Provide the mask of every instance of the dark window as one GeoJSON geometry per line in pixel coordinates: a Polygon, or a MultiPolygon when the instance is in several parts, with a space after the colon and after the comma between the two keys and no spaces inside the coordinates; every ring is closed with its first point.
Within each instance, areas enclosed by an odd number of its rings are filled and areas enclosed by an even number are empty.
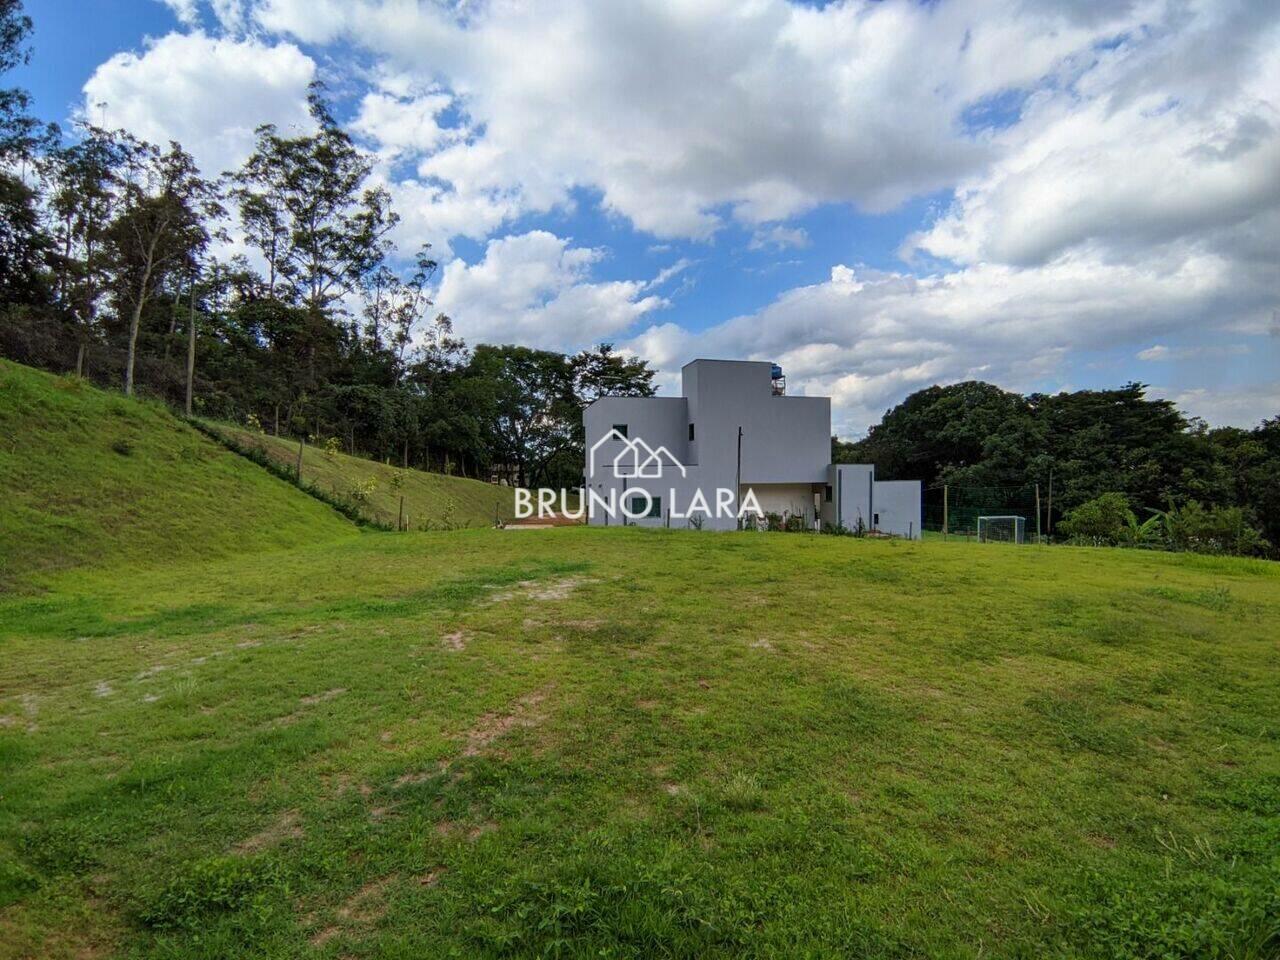
{"type": "Polygon", "coordinates": [[[878,512],[873,515],[873,527],[878,529],[880,521],[878,512]]]}
{"type": "Polygon", "coordinates": [[[692,442],[695,440],[695,428],[694,423],[690,422],[688,426],[688,440],[692,442]]]}
{"type": "Polygon", "coordinates": [[[647,516],[650,518],[661,518],[662,514],[661,497],[655,496],[652,498],[651,507],[647,516]]]}
{"type": "Polygon", "coordinates": [[[826,485],[824,495],[825,502],[831,503],[833,499],[833,489],[832,485],[826,485]]]}
{"type": "Polygon", "coordinates": [[[628,424],[614,424],[611,428],[623,437],[626,438],[629,436],[628,431],[628,424]]]}

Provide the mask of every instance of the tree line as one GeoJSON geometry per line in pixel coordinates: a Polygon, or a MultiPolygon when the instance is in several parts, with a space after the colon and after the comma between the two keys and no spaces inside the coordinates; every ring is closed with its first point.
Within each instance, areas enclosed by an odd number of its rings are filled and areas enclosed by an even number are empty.
{"type": "MultiPolygon", "coordinates": [[[[387,190],[374,182],[371,160],[340,127],[319,83],[308,94],[312,132],[286,133],[269,124],[258,127],[252,153],[239,168],[208,178],[178,142],[160,146],[84,121],[67,133],[32,116],[30,95],[19,89],[0,89],[0,353],[18,361],[160,398],[191,415],[258,424],[276,434],[339,438],[349,451],[399,463],[530,485],[577,484],[581,474],[581,407],[601,393],[652,395],[654,372],[641,361],[621,357],[607,343],[571,356],[513,345],[467,345],[454,334],[451,318],[434,310],[429,291],[438,266],[427,243],[407,257],[389,239],[398,219],[387,190]],[[245,253],[226,255],[233,232],[245,253]]],[[[29,59],[32,24],[18,0],[0,0],[0,75],[29,59]]]]}
{"type": "Polygon", "coordinates": [[[1117,389],[1022,395],[979,381],[918,390],[892,409],[858,442],[833,441],[834,461],[876,463],[878,478],[923,480],[926,486],[988,489],[994,506],[1001,496],[1029,503],[1028,490],[1038,483],[1043,494],[1054,491],[1048,527],[1082,542],[1169,546],[1193,550],[1199,545],[1228,552],[1271,553],[1280,542],[1280,416],[1266,420],[1254,429],[1214,428],[1182,414],[1171,401],[1148,397],[1143,384],[1131,383],[1117,389]]]}

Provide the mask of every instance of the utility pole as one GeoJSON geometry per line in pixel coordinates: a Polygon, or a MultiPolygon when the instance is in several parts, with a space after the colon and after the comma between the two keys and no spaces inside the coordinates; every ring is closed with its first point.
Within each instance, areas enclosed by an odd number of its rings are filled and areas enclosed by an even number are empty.
{"type": "Polygon", "coordinates": [[[737,436],[737,460],[735,494],[735,502],[737,518],[737,528],[742,529],[741,506],[741,466],[742,448],[743,428],[739,425],[737,436]]]}

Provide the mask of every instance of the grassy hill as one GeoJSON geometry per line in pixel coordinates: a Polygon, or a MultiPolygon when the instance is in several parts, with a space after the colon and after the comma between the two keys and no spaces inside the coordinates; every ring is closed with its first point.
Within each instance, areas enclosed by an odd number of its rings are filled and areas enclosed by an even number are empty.
{"type": "Polygon", "coordinates": [[[357,528],[333,510],[232,453],[173,417],[161,406],[98,390],[79,380],[57,377],[0,359],[0,589],[28,584],[48,573],[85,564],[131,566],[279,548],[355,535],[357,528]]]}
{"type": "Polygon", "coordinates": [[[1275,957],[1280,949],[1280,567],[1263,562],[1127,551],[579,527],[517,534],[486,530],[366,537],[211,562],[197,572],[156,569],[125,581],[106,570],[68,574],[51,594],[0,603],[0,957],[603,956],[626,957],[1275,957]]]}
{"type": "MultiPolygon", "coordinates": [[[[509,520],[514,514],[514,494],[511,488],[463,478],[392,466],[309,445],[304,449],[303,479],[327,493],[354,504],[363,515],[381,524],[394,526],[398,521],[401,495],[409,529],[455,529],[492,526],[496,516],[509,520]]],[[[208,423],[210,428],[240,447],[253,449],[292,471],[297,465],[298,442],[222,423],[208,423]]]]}

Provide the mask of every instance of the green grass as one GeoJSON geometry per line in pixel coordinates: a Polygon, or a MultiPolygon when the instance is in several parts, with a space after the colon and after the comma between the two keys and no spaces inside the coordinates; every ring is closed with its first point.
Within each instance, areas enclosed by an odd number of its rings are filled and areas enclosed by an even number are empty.
{"type": "Polygon", "coordinates": [[[64,573],[45,595],[0,601],[0,955],[174,957],[820,957],[1275,957],[1280,949],[1280,575],[1266,562],[1123,551],[874,541],[810,536],[574,528],[548,531],[381,534],[123,576],[113,569],[64,573]]]}
{"type": "MultiPolygon", "coordinates": [[[[410,530],[457,529],[492,526],[496,517],[506,520],[514,515],[514,489],[474,480],[394,466],[309,445],[303,449],[303,482],[313,484],[323,493],[353,504],[364,516],[378,524],[393,528],[399,523],[400,496],[404,498],[405,518],[410,530]]],[[[208,427],[239,446],[253,449],[288,470],[296,470],[298,443],[294,441],[223,423],[209,423],[208,427]]]]}
{"type": "Polygon", "coordinates": [[[76,378],[57,377],[0,359],[0,585],[0,589],[30,588],[53,571],[88,564],[123,567],[279,548],[355,536],[358,528],[329,508],[227,450],[167,413],[164,407],[99,390],[76,378]]]}

